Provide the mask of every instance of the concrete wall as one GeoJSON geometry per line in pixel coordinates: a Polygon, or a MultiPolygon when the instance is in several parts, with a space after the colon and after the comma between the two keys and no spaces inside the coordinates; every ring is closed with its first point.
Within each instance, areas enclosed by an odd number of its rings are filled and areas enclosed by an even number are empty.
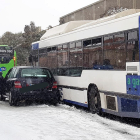
{"type": "Polygon", "coordinates": [[[95,20],[100,18],[103,17],[111,15],[111,11],[115,10],[124,9],[140,9],[140,0],[100,0],[96,2],[87,6],[72,12],[64,16],[60,17],[60,24],[62,24],[70,21],[81,20],[95,20]]]}

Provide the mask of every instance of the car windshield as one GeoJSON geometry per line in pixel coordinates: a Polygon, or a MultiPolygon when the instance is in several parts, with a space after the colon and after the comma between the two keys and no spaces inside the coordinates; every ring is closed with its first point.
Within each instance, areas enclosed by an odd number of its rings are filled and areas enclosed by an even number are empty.
{"type": "Polygon", "coordinates": [[[11,58],[10,56],[0,56],[0,62],[1,64],[8,63],[10,62],[11,58]]]}
{"type": "Polygon", "coordinates": [[[52,77],[49,70],[44,68],[25,68],[21,70],[21,77],[44,77],[51,78],[52,77]]]}

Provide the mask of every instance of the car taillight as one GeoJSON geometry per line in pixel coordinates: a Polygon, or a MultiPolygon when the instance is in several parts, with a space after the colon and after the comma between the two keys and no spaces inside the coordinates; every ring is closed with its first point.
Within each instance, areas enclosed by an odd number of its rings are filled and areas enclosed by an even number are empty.
{"type": "Polygon", "coordinates": [[[20,81],[16,81],[14,82],[15,88],[22,88],[20,81]]]}
{"type": "Polygon", "coordinates": [[[53,86],[52,87],[53,89],[57,89],[57,82],[55,82],[57,81],[53,82],[53,86]]]}

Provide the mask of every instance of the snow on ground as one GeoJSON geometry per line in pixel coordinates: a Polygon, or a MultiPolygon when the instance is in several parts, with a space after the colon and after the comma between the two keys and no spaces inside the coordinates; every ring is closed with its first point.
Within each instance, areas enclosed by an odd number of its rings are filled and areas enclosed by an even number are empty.
{"type": "Polygon", "coordinates": [[[9,106],[8,102],[2,102],[1,100],[0,105],[0,140],[140,140],[140,128],[139,128],[125,124],[115,121],[104,118],[101,117],[95,114],[88,113],[83,110],[77,109],[75,107],[71,107],[67,105],[63,105],[61,104],[55,107],[56,106],[40,105],[35,105],[25,106],[13,107],[9,106]]]}

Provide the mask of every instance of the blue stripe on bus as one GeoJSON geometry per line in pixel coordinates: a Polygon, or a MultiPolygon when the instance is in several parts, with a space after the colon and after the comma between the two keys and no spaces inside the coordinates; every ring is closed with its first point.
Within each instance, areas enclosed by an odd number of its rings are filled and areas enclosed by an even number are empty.
{"type": "MultiPolygon", "coordinates": [[[[139,17],[139,51],[140,49],[140,15],[139,17]]],[[[140,50],[139,52],[139,62],[140,60],[140,50]]]]}
{"type": "Polygon", "coordinates": [[[122,98],[121,99],[121,111],[124,112],[138,112],[138,101],[137,100],[133,100],[122,98]]]}
{"type": "Polygon", "coordinates": [[[87,106],[89,105],[81,103],[69,100],[63,99],[63,101],[69,103],[81,106],[85,107],[89,107],[87,106]]]}

